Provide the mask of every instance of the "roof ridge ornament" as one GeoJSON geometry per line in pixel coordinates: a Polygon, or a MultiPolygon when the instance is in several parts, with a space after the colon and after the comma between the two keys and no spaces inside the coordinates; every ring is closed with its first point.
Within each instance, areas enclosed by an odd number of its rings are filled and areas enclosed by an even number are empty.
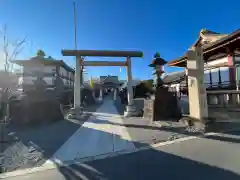
{"type": "Polygon", "coordinates": [[[45,52],[41,49],[39,49],[36,54],[38,58],[39,57],[45,57],[46,56],[45,52]]]}

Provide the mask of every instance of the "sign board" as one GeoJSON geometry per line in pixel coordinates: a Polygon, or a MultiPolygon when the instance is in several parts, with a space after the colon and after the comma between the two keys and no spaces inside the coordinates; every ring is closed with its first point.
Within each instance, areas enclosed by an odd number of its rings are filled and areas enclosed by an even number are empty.
{"type": "Polygon", "coordinates": [[[195,60],[190,61],[192,60],[188,60],[187,63],[187,68],[190,69],[197,69],[197,64],[195,60]]]}

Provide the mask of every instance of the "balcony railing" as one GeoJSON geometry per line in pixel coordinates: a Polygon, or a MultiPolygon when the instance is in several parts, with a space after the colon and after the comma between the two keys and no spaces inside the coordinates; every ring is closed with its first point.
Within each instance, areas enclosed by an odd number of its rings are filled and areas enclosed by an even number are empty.
{"type": "Polygon", "coordinates": [[[215,91],[207,91],[207,100],[209,107],[217,107],[222,108],[220,107],[229,108],[240,108],[240,91],[238,90],[217,90],[215,91]]]}

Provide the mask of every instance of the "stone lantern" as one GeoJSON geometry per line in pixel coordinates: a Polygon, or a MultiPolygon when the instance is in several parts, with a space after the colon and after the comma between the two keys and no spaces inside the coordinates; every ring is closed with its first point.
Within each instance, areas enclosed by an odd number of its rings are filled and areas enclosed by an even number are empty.
{"type": "Polygon", "coordinates": [[[154,77],[155,75],[154,80],[154,84],[156,88],[157,88],[163,85],[163,80],[162,82],[161,76],[164,72],[164,66],[167,62],[162,58],[161,58],[159,53],[156,53],[154,56],[154,60],[153,58],[151,65],[150,63],[149,67],[153,67],[154,68],[153,73],[154,77]]]}
{"type": "MultiPolygon", "coordinates": [[[[167,87],[164,86],[164,83],[161,77],[161,76],[164,72],[164,68],[163,70],[164,64],[165,66],[167,62],[162,58],[161,58],[159,53],[155,53],[152,63],[148,66],[154,68],[154,70],[153,74],[155,77],[154,86],[155,84],[155,90],[154,94],[151,98],[153,102],[148,103],[148,106],[151,107],[151,114],[152,112],[151,118],[153,121],[166,120],[179,120],[181,117],[181,113],[179,108],[177,99],[174,93],[170,92],[167,87]]],[[[147,107],[146,106],[144,111],[149,113],[149,107],[147,112],[147,107]]]]}

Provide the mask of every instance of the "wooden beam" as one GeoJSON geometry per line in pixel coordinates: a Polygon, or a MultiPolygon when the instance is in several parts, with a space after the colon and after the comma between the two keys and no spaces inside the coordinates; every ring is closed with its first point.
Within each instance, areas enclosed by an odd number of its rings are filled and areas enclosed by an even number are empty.
{"type": "Polygon", "coordinates": [[[83,61],[83,66],[126,66],[126,62],[122,61],[83,61]]]}
{"type": "Polygon", "coordinates": [[[139,51],[120,51],[102,50],[62,50],[62,55],[65,56],[90,56],[107,57],[143,57],[143,52],[139,51]]]}

